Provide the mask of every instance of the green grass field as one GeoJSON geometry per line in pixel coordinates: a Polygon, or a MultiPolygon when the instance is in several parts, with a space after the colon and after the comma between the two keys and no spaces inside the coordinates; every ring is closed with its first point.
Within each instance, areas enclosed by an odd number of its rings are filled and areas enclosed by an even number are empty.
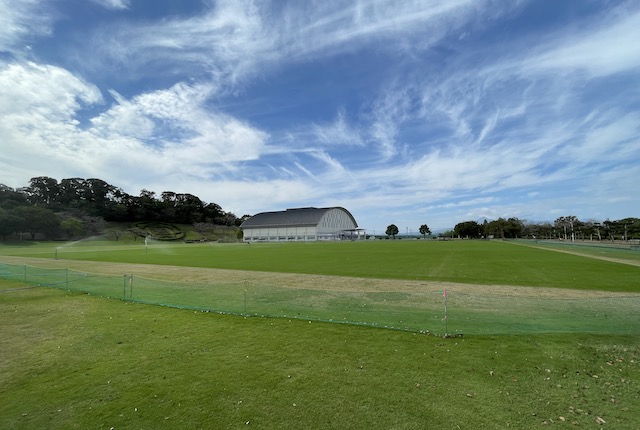
{"type": "MultiPolygon", "coordinates": [[[[580,332],[545,334],[480,334],[448,339],[407,332],[284,318],[249,318],[139,304],[50,288],[26,288],[21,282],[0,281],[0,386],[0,429],[140,428],[145,429],[204,428],[322,429],[525,428],[559,427],[637,429],[640,422],[640,332],[595,334],[580,332]]],[[[145,246],[95,242],[80,243],[58,249],[58,267],[66,261],[109,261],[161,265],[212,267],[404,280],[463,282],[476,289],[498,284],[622,292],[634,298],[638,291],[639,267],[499,242],[384,242],[368,243],[248,245],[211,245],[145,246]]],[[[0,245],[0,255],[30,257],[44,267],[53,262],[56,244],[0,245]]],[[[515,307],[507,311],[520,315],[522,325],[531,322],[523,310],[515,307]]],[[[632,321],[638,322],[632,301],[627,301],[632,321]]]]}
{"type": "MultiPolygon", "coordinates": [[[[639,267],[545,250],[506,242],[470,241],[387,241],[363,242],[242,244],[224,245],[155,243],[147,247],[142,244],[119,245],[114,242],[101,242],[89,241],[70,245],[45,243],[28,246],[0,245],[0,256],[7,255],[51,259],[55,257],[62,259],[135,263],[244,270],[317,274],[371,278],[440,281],[473,284],[535,286],[605,291],[640,292],[639,267]]],[[[628,251],[625,255],[629,261],[637,261],[637,251],[628,251]]]]}
{"type": "Polygon", "coordinates": [[[263,429],[480,428],[541,428],[544,424],[594,429],[601,418],[609,428],[636,429],[639,421],[637,405],[640,400],[639,336],[603,335],[475,336],[462,339],[445,339],[394,331],[283,319],[244,318],[126,303],[51,289],[30,289],[0,295],[0,321],[4,332],[0,340],[0,427],[6,429],[96,429],[259,428],[263,429]]]}

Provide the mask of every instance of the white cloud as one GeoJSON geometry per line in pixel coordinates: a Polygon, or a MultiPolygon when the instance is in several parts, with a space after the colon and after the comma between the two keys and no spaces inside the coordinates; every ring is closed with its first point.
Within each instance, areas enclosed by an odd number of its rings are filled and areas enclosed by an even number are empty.
{"type": "Polygon", "coordinates": [[[378,97],[373,103],[371,107],[371,123],[369,131],[370,137],[373,142],[379,150],[383,160],[389,159],[400,151],[397,140],[398,135],[403,123],[409,119],[411,115],[410,112],[413,107],[412,94],[414,89],[409,81],[401,85],[394,83],[387,88],[382,90],[378,97]]]}
{"type": "Polygon", "coordinates": [[[587,71],[591,77],[603,76],[640,68],[640,46],[637,42],[640,38],[640,12],[635,12],[623,17],[616,15],[605,20],[595,32],[591,27],[577,34],[568,37],[559,45],[554,41],[549,41],[542,52],[522,64],[523,72],[528,74],[534,71],[557,72],[564,72],[587,71]]]}
{"type": "Polygon", "coordinates": [[[130,6],[131,0],[90,0],[95,3],[108,9],[115,10],[121,10],[128,9],[130,6]]]}
{"type": "Polygon", "coordinates": [[[290,52],[300,55],[306,55],[312,53],[317,56],[320,51],[336,53],[353,50],[365,43],[384,40],[386,49],[393,50],[413,44],[406,44],[404,38],[414,38],[418,35],[420,43],[415,49],[422,50],[428,49],[441,39],[451,34],[459,34],[461,29],[468,29],[516,8],[520,2],[512,2],[508,5],[501,3],[488,1],[468,0],[394,1],[390,0],[349,2],[341,1],[326,1],[314,8],[290,8],[285,11],[285,26],[281,28],[282,39],[287,41],[290,52]]]}
{"type": "Polygon", "coordinates": [[[229,163],[258,158],[268,136],[264,133],[236,119],[206,108],[205,103],[211,89],[206,86],[180,83],[168,89],[139,95],[128,101],[116,94],[118,104],[92,120],[96,132],[103,136],[108,135],[120,135],[138,138],[153,147],[154,151],[163,153],[171,167],[181,171],[180,166],[201,167],[204,172],[214,169],[218,169],[229,163]]]}
{"type": "Polygon", "coordinates": [[[1,160],[9,176],[22,178],[21,187],[36,171],[38,176],[68,177],[71,171],[74,176],[97,176],[114,183],[143,183],[168,175],[183,175],[205,181],[234,167],[235,162],[258,158],[269,135],[233,117],[207,109],[205,105],[208,89],[195,85],[177,84],[169,89],[142,94],[129,100],[112,91],[117,103],[92,119],[88,125],[83,125],[78,118],[85,108],[104,102],[98,89],[58,67],[30,63],[22,64],[13,63],[0,70],[0,138],[4,142],[1,160]]]}
{"type": "Polygon", "coordinates": [[[364,142],[360,131],[355,127],[348,123],[344,110],[340,110],[336,118],[332,123],[324,125],[316,124],[311,125],[311,133],[313,140],[325,146],[363,146],[364,142]]]}
{"type": "MultiPolygon", "coordinates": [[[[84,154],[85,143],[76,113],[84,107],[103,102],[98,89],[58,67],[31,63],[5,65],[0,70],[0,139],[3,143],[2,157],[3,170],[9,177],[29,179],[24,177],[27,173],[36,176],[32,172],[63,171],[71,160],[81,160],[84,154]]],[[[26,181],[15,185],[24,186],[26,181]]],[[[82,166],[78,166],[75,170],[82,170],[82,166]]]]}
{"type": "Polygon", "coordinates": [[[45,36],[50,34],[52,30],[52,17],[47,13],[49,10],[49,4],[41,0],[22,0],[18,1],[10,0],[0,0],[0,43],[0,52],[9,52],[16,53],[22,51],[28,43],[24,40],[29,40],[35,37],[45,36]]]}
{"type": "Polygon", "coordinates": [[[233,212],[238,216],[270,210],[279,210],[285,207],[297,207],[300,203],[295,196],[314,196],[315,189],[303,181],[297,180],[283,180],[279,179],[267,180],[251,180],[247,181],[237,180],[223,180],[217,181],[210,181],[206,183],[195,180],[174,185],[177,187],[187,190],[191,193],[200,196],[207,196],[212,201],[225,203],[224,209],[233,212]]]}
{"type": "Polygon", "coordinates": [[[272,37],[264,33],[262,20],[257,7],[250,1],[223,0],[214,4],[206,3],[207,9],[202,14],[185,18],[173,18],[138,26],[121,25],[100,29],[91,43],[95,53],[93,66],[97,72],[107,64],[109,68],[120,67],[132,78],[147,76],[157,70],[163,75],[191,76],[192,72],[207,73],[217,80],[232,84],[241,76],[254,74],[253,65],[264,62],[272,48],[272,37]]]}
{"type": "Polygon", "coordinates": [[[217,81],[228,85],[243,84],[274,69],[279,69],[288,65],[358,50],[373,42],[388,53],[399,55],[406,49],[425,51],[444,38],[465,28],[483,27],[489,21],[518,9],[523,1],[516,1],[506,4],[489,0],[442,0],[397,2],[389,0],[370,2],[329,1],[302,6],[298,3],[223,0],[216,2],[205,2],[203,12],[196,16],[167,19],[133,27],[121,25],[100,29],[91,43],[94,70],[98,71],[106,65],[123,68],[132,79],[161,69],[163,74],[189,75],[194,68],[200,72],[206,71],[217,81]]]}
{"type": "Polygon", "coordinates": [[[124,136],[130,136],[134,138],[143,139],[151,137],[155,127],[154,122],[146,116],[139,106],[126,100],[114,91],[110,91],[111,95],[118,101],[118,104],[112,107],[107,111],[90,120],[94,127],[93,131],[100,134],[107,136],[114,134],[120,134],[124,136]]]}
{"type": "Polygon", "coordinates": [[[0,70],[0,115],[6,117],[23,117],[29,115],[35,115],[44,117],[50,120],[59,120],[63,121],[72,120],[82,104],[88,105],[102,102],[101,92],[94,86],[80,79],[63,69],[55,66],[37,64],[30,62],[25,64],[14,63],[3,66],[0,70]]]}
{"type": "Polygon", "coordinates": [[[597,159],[599,163],[616,162],[623,162],[640,156],[640,114],[636,112],[625,114],[614,111],[612,112],[602,113],[600,118],[596,119],[585,125],[584,137],[580,139],[573,145],[565,147],[561,153],[564,157],[569,157],[579,163],[587,164],[597,159]]]}

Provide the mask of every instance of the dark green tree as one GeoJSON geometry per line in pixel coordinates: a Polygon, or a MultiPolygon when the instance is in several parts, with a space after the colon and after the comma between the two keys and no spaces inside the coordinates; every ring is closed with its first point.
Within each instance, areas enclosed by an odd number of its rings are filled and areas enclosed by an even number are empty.
{"type": "Polygon", "coordinates": [[[455,234],[460,237],[473,238],[479,238],[481,235],[481,228],[480,224],[475,221],[466,221],[457,224],[454,228],[455,234]]]}
{"type": "Polygon", "coordinates": [[[506,219],[502,218],[492,221],[485,225],[483,225],[484,234],[488,236],[493,236],[499,238],[515,238],[524,236],[525,227],[523,222],[517,218],[513,218],[506,219]]]}
{"type": "Polygon", "coordinates": [[[427,234],[431,234],[431,230],[429,228],[427,224],[424,224],[419,227],[419,231],[423,236],[425,239],[427,234]]]}
{"type": "Polygon", "coordinates": [[[35,177],[30,180],[30,184],[27,191],[29,202],[34,205],[48,206],[57,202],[60,190],[58,180],[44,176],[39,177],[35,177]]]}
{"type": "Polygon", "coordinates": [[[0,208],[0,236],[4,241],[9,236],[15,233],[20,227],[21,223],[21,219],[12,212],[14,211],[6,210],[0,208]]]}
{"type": "Polygon", "coordinates": [[[48,238],[52,238],[59,232],[60,220],[52,210],[38,206],[23,206],[14,209],[13,213],[20,219],[20,223],[19,227],[20,231],[29,232],[33,240],[35,239],[37,234],[41,234],[48,238]]]}
{"type": "Polygon", "coordinates": [[[73,208],[83,209],[86,205],[84,203],[84,179],[80,178],[69,178],[65,179],[62,179],[60,183],[58,201],[61,206],[68,209],[73,208]]]}
{"type": "Polygon", "coordinates": [[[79,237],[84,236],[86,232],[83,224],[81,220],[77,218],[73,217],[68,217],[61,220],[60,225],[60,229],[66,233],[68,239],[72,239],[75,237],[79,237]]]}
{"type": "Polygon", "coordinates": [[[0,184],[0,207],[8,210],[23,205],[27,204],[27,197],[26,193],[18,191],[14,189],[3,184],[0,184]]]}
{"type": "Polygon", "coordinates": [[[197,197],[188,193],[175,194],[175,202],[176,216],[174,222],[185,224],[196,222],[201,222],[203,218],[204,203],[197,197]]]}
{"type": "Polygon", "coordinates": [[[396,234],[397,235],[399,231],[398,227],[394,224],[392,224],[387,227],[386,232],[385,232],[387,236],[391,236],[395,239],[396,234]]]}
{"type": "Polygon", "coordinates": [[[132,211],[132,220],[139,220],[154,221],[160,218],[160,203],[156,198],[156,193],[145,189],[142,189],[139,197],[133,198],[131,202],[133,204],[132,211]]]}

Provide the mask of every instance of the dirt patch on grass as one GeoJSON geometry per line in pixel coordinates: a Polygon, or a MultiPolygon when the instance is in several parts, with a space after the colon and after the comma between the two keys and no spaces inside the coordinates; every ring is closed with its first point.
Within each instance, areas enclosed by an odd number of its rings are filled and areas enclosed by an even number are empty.
{"type": "Polygon", "coordinates": [[[554,288],[496,285],[464,284],[433,281],[419,281],[364,278],[272,272],[246,271],[175,266],[102,262],[67,260],[54,260],[18,257],[1,257],[8,264],[24,264],[44,268],[66,268],[91,274],[108,275],[118,275],[133,274],[140,277],[183,283],[217,283],[241,284],[257,287],[261,285],[279,286],[283,288],[354,292],[432,292],[439,295],[446,289],[448,293],[509,296],[515,297],[560,298],[588,298],[629,296],[634,294],[599,291],[590,291],[554,288]]]}

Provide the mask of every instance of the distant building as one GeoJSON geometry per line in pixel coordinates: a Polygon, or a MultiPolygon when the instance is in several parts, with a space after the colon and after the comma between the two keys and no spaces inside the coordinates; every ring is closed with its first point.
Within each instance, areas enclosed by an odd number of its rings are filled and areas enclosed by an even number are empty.
{"type": "Polygon", "coordinates": [[[342,207],[319,208],[307,207],[290,209],[283,211],[259,213],[248,219],[241,225],[244,235],[244,241],[248,242],[267,241],[312,241],[335,240],[357,240],[366,238],[364,230],[358,229],[356,221],[352,214],[342,207]]]}

